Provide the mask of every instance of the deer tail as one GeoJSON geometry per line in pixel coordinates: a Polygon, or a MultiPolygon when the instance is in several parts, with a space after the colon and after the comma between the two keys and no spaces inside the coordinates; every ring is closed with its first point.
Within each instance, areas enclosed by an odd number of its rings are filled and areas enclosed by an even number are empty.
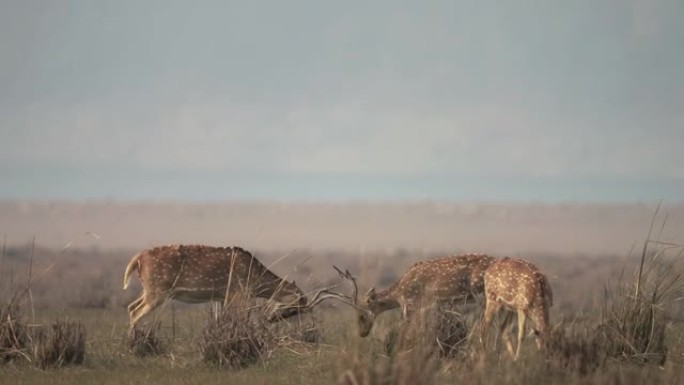
{"type": "Polygon", "coordinates": [[[140,262],[140,258],[141,258],[143,253],[141,252],[132,257],[125,270],[123,285],[123,289],[126,290],[129,284],[131,275],[134,270],[139,271],[140,262]]]}

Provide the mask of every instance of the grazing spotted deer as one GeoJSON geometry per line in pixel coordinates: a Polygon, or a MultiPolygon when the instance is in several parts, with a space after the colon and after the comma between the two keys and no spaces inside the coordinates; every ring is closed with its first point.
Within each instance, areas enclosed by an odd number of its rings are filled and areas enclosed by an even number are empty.
{"type": "Polygon", "coordinates": [[[518,331],[517,346],[514,352],[510,338],[510,334],[513,324],[513,313],[507,314],[501,325],[501,334],[507,349],[515,361],[517,360],[525,330],[525,322],[527,318],[531,320],[537,346],[540,351],[548,336],[549,322],[549,310],[553,303],[552,289],[546,276],[540,272],[536,266],[526,261],[508,258],[503,258],[492,264],[484,274],[484,286],[486,302],[482,323],[482,339],[483,345],[486,338],[487,330],[494,316],[502,307],[518,313],[518,331]]]}
{"type": "Polygon", "coordinates": [[[267,268],[247,251],[237,247],[216,247],[197,245],[170,245],[145,250],[135,255],[127,265],[124,276],[124,290],[128,287],[132,273],[137,270],[143,289],[141,295],[128,306],[131,331],[141,318],[168,300],[173,299],[188,303],[200,303],[212,301],[227,301],[230,295],[239,291],[258,297],[276,301],[270,316],[271,321],[287,317],[309,310],[306,297],[294,282],[289,282],[279,277],[267,268]]]}
{"type": "Polygon", "coordinates": [[[358,302],[358,289],[355,278],[347,271],[343,273],[339,269],[335,268],[341,276],[351,281],[353,285],[353,292],[351,297],[343,294],[329,292],[327,298],[336,298],[357,309],[359,331],[360,337],[365,337],[370,333],[376,317],[382,312],[401,307],[404,320],[409,319],[409,315],[420,306],[421,300],[445,301],[455,300],[472,301],[475,295],[482,294],[484,290],[483,277],[484,271],[494,262],[495,258],[480,254],[467,254],[414,263],[400,279],[387,289],[379,292],[372,288],[367,292],[362,302],[358,302]]]}

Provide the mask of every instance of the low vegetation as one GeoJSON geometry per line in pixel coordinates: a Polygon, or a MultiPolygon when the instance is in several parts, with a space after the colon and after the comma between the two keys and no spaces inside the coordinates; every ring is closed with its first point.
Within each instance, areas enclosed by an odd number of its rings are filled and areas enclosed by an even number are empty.
{"type": "Polygon", "coordinates": [[[10,362],[23,357],[28,357],[29,345],[30,341],[26,325],[21,314],[21,307],[20,298],[14,295],[4,304],[0,308],[0,365],[10,362]]]}
{"type": "Polygon", "coordinates": [[[143,326],[137,325],[126,338],[127,349],[134,355],[138,357],[156,356],[165,354],[168,349],[166,341],[159,336],[161,326],[161,322],[154,322],[143,326]]]}
{"type": "Polygon", "coordinates": [[[84,362],[86,350],[86,335],[85,328],[79,322],[61,321],[58,320],[48,327],[44,327],[36,328],[32,334],[34,357],[34,363],[43,369],[50,367],[60,367],[72,365],[78,365],[84,362]]]}
{"type": "Polygon", "coordinates": [[[276,337],[266,320],[265,316],[259,309],[254,307],[249,298],[235,298],[226,306],[220,308],[217,313],[207,316],[208,321],[199,339],[199,348],[202,359],[205,363],[231,369],[240,369],[264,360],[273,350],[276,346],[276,337]]]}
{"type": "MultiPolygon", "coordinates": [[[[684,383],[684,327],[681,322],[684,287],[681,246],[649,242],[637,258],[576,258],[570,269],[567,258],[537,258],[533,260],[550,278],[556,296],[551,319],[552,327],[545,352],[538,352],[531,338],[525,338],[520,359],[514,363],[500,346],[489,346],[485,355],[481,352],[477,325],[482,311],[476,305],[467,313],[460,304],[448,304],[418,314],[408,323],[401,322],[398,311],[380,315],[370,337],[358,338],[353,310],[344,305],[325,303],[315,312],[276,323],[268,323],[257,302],[249,298],[238,298],[217,312],[210,311],[210,305],[181,306],[172,311],[166,307],[127,335],[126,293],[118,289],[121,274],[103,275],[104,270],[119,272],[131,253],[101,257],[94,253],[88,261],[70,259],[69,254],[48,274],[32,282],[31,297],[24,293],[27,285],[16,277],[25,276],[31,262],[28,250],[12,250],[0,274],[0,382],[17,384],[118,383],[217,383],[254,384],[435,385],[456,383],[469,385],[502,383],[511,384],[663,384],[684,383]],[[63,297],[65,293],[81,293],[82,304],[63,297]],[[97,280],[111,279],[112,283],[91,284],[97,280]],[[601,280],[591,276],[602,270],[601,280]]],[[[334,278],[329,259],[324,266],[306,269],[310,273],[331,271],[317,281],[311,276],[294,278],[315,288],[334,278]]],[[[367,265],[363,276],[386,278],[390,272],[375,270],[367,265]]],[[[41,259],[38,252],[33,269],[49,265],[53,258],[41,259]]],[[[394,265],[405,267],[414,261],[397,260],[394,265]]]]}

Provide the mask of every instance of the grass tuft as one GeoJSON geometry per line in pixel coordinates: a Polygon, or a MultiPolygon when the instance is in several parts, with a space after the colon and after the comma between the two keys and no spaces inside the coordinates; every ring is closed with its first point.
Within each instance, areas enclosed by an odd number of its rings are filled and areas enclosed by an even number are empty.
{"type": "Polygon", "coordinates": [[[262,311],[251,306],[251,301],[247,298],[235,298],[229,304],[219,310],[217,314],[211,314],[199,340],[199,346],[202,360],[208,364],[228,369],[242,369],[261,361],[275,345],[275,337],[262,311]]]}
{"type": "Polygon", "coordinates": [[[20,302],[18,296],[13,296],[4,306],[0,308],[0,364],[4,364],[21,357],[28,358],[27,354],[30,340],[27,328],[22,319],[20,302]]]}
{"type": "Polygon", "coordinates": [[[600,328],[592,328],[571,323],[561,322],[561,324],[554,328],[549,334],[547,345],[549,360],[557,367],[565,372],[574,373],[584,376],[592,373],[599,368],[605,367],[608,357],[608,352],[606,348],[609,341],[600,328]]]}
{"type": "Polygon", "coordinates": [[[670,311],[676,308],[684,293],[684,276],[677,265],[684,250],[684,246],[674,245],[664,245],[657,242],[647,241],[647,245],[652,243],[659,247],[652,251],[645,246],[642,253],[640,267],[632,282],[625,283],[621,278],[614,287],[606,287],[605,291],[601,327],[610,342],[608,347],[610,356],[623,360],[662,365],[667,357],[667,346],[665,342],[666,329],[671,317],[670,311]]]}
{"type": "Polygon", "coordinates": [[[323,340],[323,331],[322,321],[317,318],[315,313],[302,314],[279,322],[271,326],[273,331],[276,335],[277,343],[279,347],[290,347],[293,345],[303,345],[314,346],[320,344],[323,340]]]}
{"type": "Polygon", "coordinates": [[[424,349],[427,345],[422,344],[411,350],[386,356],[371,355],[368,357],[357,351],[351,359],[347,369],[342,371],[338,380],[338,385],[432,385],[437,383],[440,367],[440,361],[434,356],[433,351],[424,349]]]}
{"type": "Polygon", "coordinates": [[[86,332],[84,326],[78,322],[57,321],[48,328],[40,328],[36,330],[33,338],[34,342],[34,348],[35,364],[41,368],[58,367],[81,364],[84,362],[86,350],[86,332]]]}
{"type": "Polygon", "coordinates": [[[452,358],[466,351],[469,345],[470,337],[470,328],[468,318],[460,312],[462,308],[459,302],[445,302],[424,310],[414,315],[409,322],[403,322],[397,327],[392,328],[383,341],[385,352],[389,355],[412,349],[419,344],[427,344],[423,348],[433,352],[440,358],[452,358]]]}
{"type": "Polygon", "coordinates": [[[159,331],[161,327],[161,322],[157,322],[146,326],[140,326],[136,325],[131,334],[127,339],[128,350],[137,357],[141,357],[158,356],[164,354],[168,351],[168,346],[159,336],[159,331]]]}

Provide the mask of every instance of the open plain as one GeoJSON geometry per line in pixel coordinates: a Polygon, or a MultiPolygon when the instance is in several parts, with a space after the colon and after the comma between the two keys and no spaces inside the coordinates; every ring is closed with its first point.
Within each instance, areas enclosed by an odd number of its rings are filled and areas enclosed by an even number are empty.
{"type": "Polygon", "coordinates": [[[35,347],[29,343],[23,354],[0,365],[0,384],[216,383],[247,384],[424,384],[547,383],[570,384],[603,383],[626,384],[656,383],[671,384],[684,382],[684,350],[682,256],[684,205],[661,206],[645,254],[642,246],[649,235],[656,205],[535,205],[415,203],[282,204],[268,203],[193,204],[55,203],[6,202],[0,203],[0,232],[6,235],[0,268],[0,296],[5,304],[17,293],[22,293],[17,319],[30,333],[59,321],[80,323],[85,331],[85,358],[80,364],[44,368],[36,364],[35,347]],[[128,291],[122,291],[123,270],[131,256],[143,248],[170,243],[193,243],[245,247],[280,276],[294,280],[305,291],[336,284],[347,290],[332,266],[342,266],[358,276],[360,289],[387,287],[416,261],[466,252],[481,252],[496,256],[513,256],[533,261],[549,278],[554,291],[551,340],[547,354],[538,353],[531,338],[526,339],[519,362],[514,362],[496,347],[487,355],[478,355],[476,331],[481,310],[475,305],[463,320],[468,332],[464,342],[450,355],[436,353],[426,331],[405,350],[388,349],[391,334],[404,331],[398,310],[381,315],[369,338],[358,337],[353,309],[333,301],[325,302],[311,313],[268,327],[275,341],[262,350],[257,360],[239,369],[216,366],[202,358],[204,336],[213,316],[209,305],[166,304],[155,314],[158,351],[144,356],[135,353],[128,342],[125,306],[135,298],[140,288],[136,277],[128,291]],[[647,335],[634,335],[643,321],[630,319],[633,309],[645,307],[650,315],[647,335]],[[636,302],[634,288],[642,255],[645,259],[640,290],[649,303],[636,302]]]}

